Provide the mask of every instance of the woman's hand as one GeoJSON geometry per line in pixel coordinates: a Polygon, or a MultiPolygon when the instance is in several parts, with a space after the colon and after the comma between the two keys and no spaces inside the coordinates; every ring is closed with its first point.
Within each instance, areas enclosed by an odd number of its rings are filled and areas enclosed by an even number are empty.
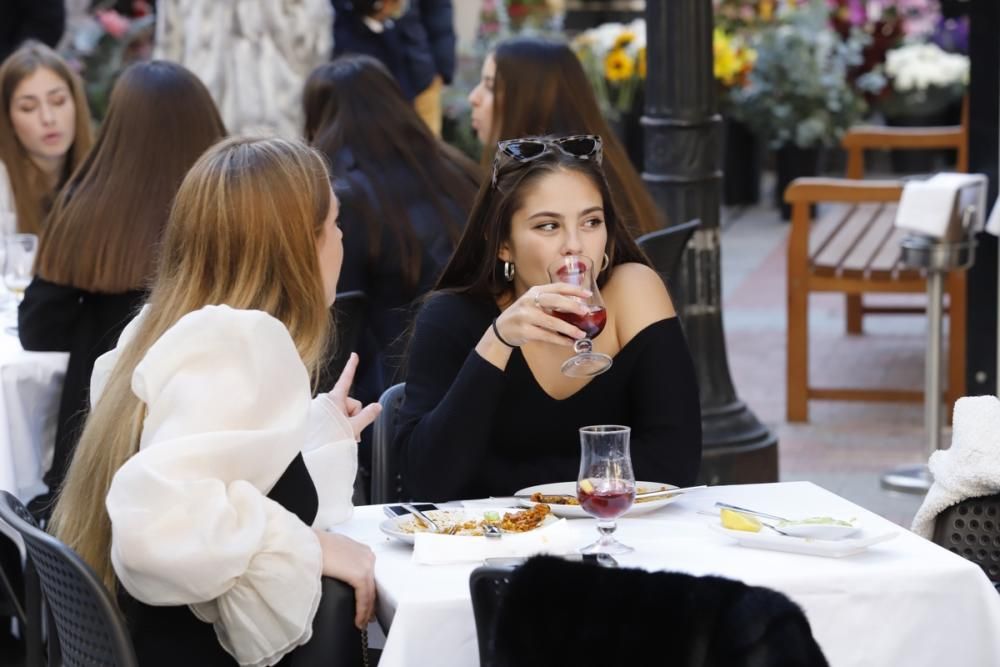
{"type": "Polygon", "coordinates": [[[504,341],[517,347],[532,341],[537,341],[572,347],[576,340],[585,337],[586,333],[573,325],[551,314],[552,310],[585,314],[589,312],[586,305],[577,299],[586,299],[592,295],[588,290],[566,283],[553,283],[532,287],[503,311],[496,321],[496,327],[504,341]]]}
{"type": "Polygon", "coordinates": [[[374,579],[374,566],[375,558],[371,549],[365,545],[339,534],[317,530],[323,555],[323,563],[322,574],[344,582],[355,588],[356,602],[355,626],[363,630],[374,617],[376,591],[374,579]]]}
{"type": "Polygon", "coordinates": [[[350,390],[359,361],[357,353],[352,353],[334,387],[327,395],[333,403],[347,418],[353,429],[355,440],[359,440],[362,431],[375,420],[381,411],[381,405],[376,402],[363,407],[360,401],[349,396],[350,390]]]}

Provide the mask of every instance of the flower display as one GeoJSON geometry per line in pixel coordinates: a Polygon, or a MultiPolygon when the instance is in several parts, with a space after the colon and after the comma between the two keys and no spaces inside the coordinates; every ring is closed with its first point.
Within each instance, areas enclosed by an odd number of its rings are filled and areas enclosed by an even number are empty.
{"type": "Polygon", "coordinates": [[[889,51],[886,58],[885,73],[889,80],[889,93],[881,104],[882,110],[887,116],[900,115],[931,115],[941,111],[961,98],[968,84],[970,67],[969,58],[961,54],[948,53],[933,43],[905,45],[889,51]]]}
{"type": "Polygon", "coordinates": [[[728,35],[723,29],[716,27],[713,32],[714,78],[726,88],[745,85],[756,58],[756,52],[746,44],[744,40],[737,36],[728,35]]]}
{"type": "Polygon", "coordinates": [[[635,96],[646,75],[646,37],[645,22],[640,18],[629,24],[607,23],[580,33],[572,42],[571,46],[581,62],[604,113],[613,119],[632,108],[635,96]]]}

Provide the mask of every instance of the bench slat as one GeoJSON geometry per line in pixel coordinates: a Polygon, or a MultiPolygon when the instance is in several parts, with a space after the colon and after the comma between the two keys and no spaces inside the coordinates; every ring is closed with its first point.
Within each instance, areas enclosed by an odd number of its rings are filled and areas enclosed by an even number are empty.
{"type": "Polygon", "coordinates": [[[895,207],[881,204],[874,217],[850,252],[841,264],[841,274],[845,277],[859,278],[866,277],[870,270],[887,269],[891,271],[893,262],[884,266],[880,266],[875,262],[879,257],[879,252],[894,229],[895,207]]]}
{"type": "Polygon", "coordinates": [[[813,258],[814,274],[829,276],[839,274],[843,262],[857,244],[880,209],[880,205],[876,203],[863,203],[856,206],[850,214],[838,228],[836,232],[813,258]]]}
{"type": "Polygon", "coordinates": [[[856,205],[838,204],[833,204],[824,209],[822,215],[812,222],[809,229],[809,263],[813,264],[817,255],[822,251],[827,244],[838,232],[841,227],[854,211],[856,205]]]}

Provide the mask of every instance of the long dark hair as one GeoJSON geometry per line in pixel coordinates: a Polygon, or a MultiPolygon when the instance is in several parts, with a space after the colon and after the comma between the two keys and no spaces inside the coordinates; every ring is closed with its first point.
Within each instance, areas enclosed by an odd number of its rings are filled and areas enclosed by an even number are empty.
{"type": "Polygon", "coordinates": [[[404,280],[411,289],[417,286],[421,265],[422,248],[413,228],[404,193],[399,192],[399,184],[387,181],[386,172],[402,167],[438,213],[443,233],[456,242],[461,232],[462,217],[470,209],[481,173],[476,164],[451,147],[437,140],[404,97],[390,72],[376,59],[362,55],[346,55],[313,69],[306,83],[303,99],[305,115],[305,138],[330,158],[337,193],[343,209],[360,216],[369,235],[369,262],[374,263],[379,257],[383,223],[390,225],[396,236],[401,253],[404,280]],[[341,166],[347,153],[353,160],[353,166],[364,178],[341,166]]]}
{"type": "Polygon", "coordinates": [[[604,139],[604,169],[611,188],[618,198],[621,213],[625,224],[635,236],[665,227],[665,216],[656,205],[623,148],[601,113],[589,82],[578,58],[565,43],[541,38],[515,38],[500,42],[493,53],[496,65],[492,136],[484,151],[483,166],[488,164],[497,141],[534,135],[598,134],[604,139]]]}
{"type": "Polygon", "coordinates": [[[578,172],[587,177],[601,193],[608,239],[606,249],[609,261],[607,268],[598,275],[598,285],[602,287],[616,265],[632,262],[650,265],[648,260],[623,224],[603,170],[595,161],[577,158],[558,151],[552,151],[529,162],[510,161],[498,171],[495,187],[487,177],[481,187],[462,236],[434,291],[443,290],[494,300],[509,294],[513,286],[503,278],[502,264],[498,258],[501,245],[510,238],[512,216],[521,207],[526,190],[543,176],[561,170],[578,172]]]}
{"type": "Polygon", "coordinates": [[[206,87],[192,72],[177,64],[164,61],[139,62],[126,69],[113,88],[107,114],[95,144],[58,197],[40,241],[36,272],[46,280],[94,292],[117,293],[146,288],[155,270],[158,251],[175,194],[188,170],[208,148],[227,135],[220,115],[206,87]]]}

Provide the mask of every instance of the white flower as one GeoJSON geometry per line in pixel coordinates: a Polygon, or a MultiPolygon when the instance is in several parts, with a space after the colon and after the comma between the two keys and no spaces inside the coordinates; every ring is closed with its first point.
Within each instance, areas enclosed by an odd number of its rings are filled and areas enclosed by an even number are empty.
{"type": "Polygon", "coordinates": [[[899,92],[923,91],[931,87],[948,87],[967,84],[969,79],[969,58],[963,55],[947,53],[935,44],[911,44],[887,51],[885,72],[892,79],[894,89],[899,92]]]}

